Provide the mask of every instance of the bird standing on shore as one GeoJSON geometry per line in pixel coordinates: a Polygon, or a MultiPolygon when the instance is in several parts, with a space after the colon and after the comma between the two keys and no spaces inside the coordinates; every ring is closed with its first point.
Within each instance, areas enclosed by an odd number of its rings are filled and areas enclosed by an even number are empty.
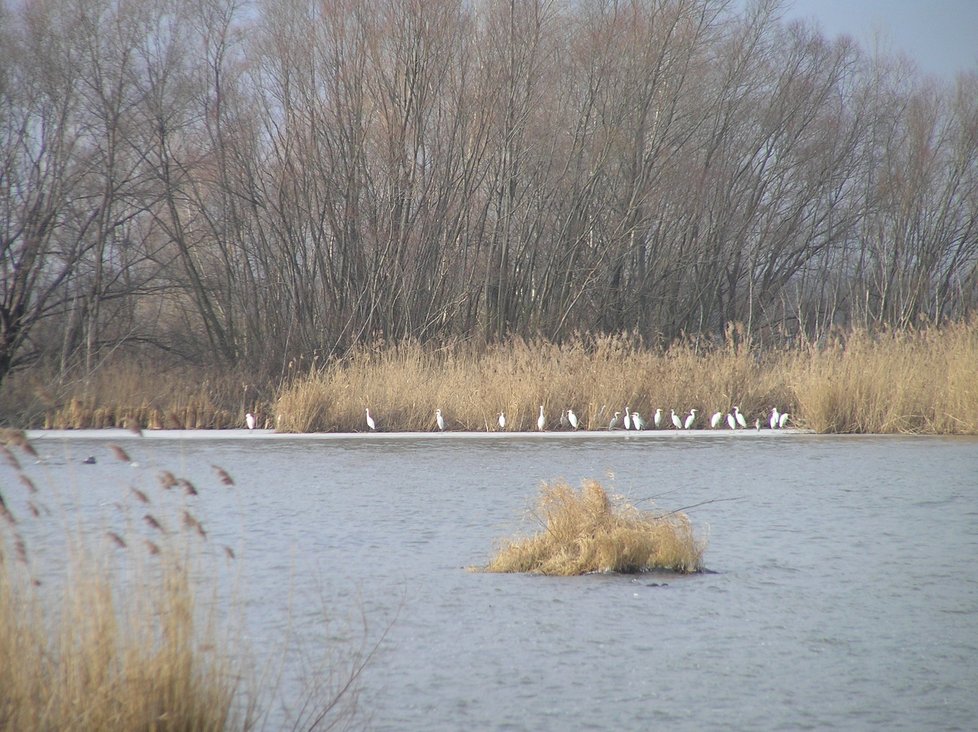
{"type": "Polygon", "coordinates": [[[733,413],[727,413],[726,420],[728,425],[731,430],[736,429],[737,423],[733,413]]]}
{"type": "Polygon", "coordinates": [[[722,413],[718,411],[712,415],[710,424],[712,429],[716,429],[721,422],[722,418],[722,413]]]}
{"type": "Polygon", "coordinates": [[[684,428],[687,430],[691,428],[695,422],[696,418],[697,409],[693,408],[690,413],[687,417],[684,424],[684,428]]]}
{"type": "Polygon", "coordinates": [[[644,430],[646,425],[645,421],[641,417],[638,411],[632,413],[632,420],[633,428],[637,431],[644,430]]]}
{"type": "Polygon", "coordinates": [[[252,413],[248,412],[245,416],[246,425],[249,430],[255,429],[256,423],[256,418],[252,413]]]}
{"type": "Polygon", "coordinates": [[[789,417],[789,413],[782,413],[779,418],[779,428],[783,429],[786,425],[788,421],[789,417]]]}
{"type": "Polygon", "coordinates": [[[498,416],[498,421],[497,419],[498,425],[500,430],[505,430],[506,424],[506,420],[504,412],[500,412],[498,416]]]}
{"type": "Polygon", "coordinates": [[[579,424],[578,418],[572,409],[567,409],[567,417],[568,421],[573,429],[577,431],[579,424]]]}
{"type": "Polygon", "coordinates": [[[546,424],[546,419],[544,413],[544,406],[540,404],[540,413],[537,420],[538,431],[544,431],[546,424]]]}
{"type": "Polygon", "coordinates": [[[662,408],[657,408],[654,415],[653,420],[654,425],[657,430],[661,426],[662,416],[662,408]]]}
{"type": "Polygon", "coordinates": [[[623,420],[625,430],[630,430],[632,425],[631,424],[631,416],[630,407],[626,406],[624,413],[623,420]]]}
{"type": "Polygon", "coordinates": [[[369,408],[365,408],[366,417],[366,421],[368,428],[372,431],[376,431],[376,425],[374,419],[370,416],[369,408]]]}
{"type": "Polygon", "coordinates": [[[683,425],[680,417],[676,415],[674,408],[671,412],[671,420],[673,424],[676,429],[682,429],[683,425]]]}
{"type": "Polygon", "coordinates": [[[738,424],[743,428],[747,427],[746,419],[740,411],[738,406],[734,406],[733,411],[738,424]]]}
{"type": "Polygon", "coordinates": [[[440,431],[445,431],[445,421],[441,409],[436,409],[436,422],[438,427],[440,431]]]}
{"type": "Polygon", "coordinates": [[[618,429],[620,422],[620,417],[621,413],[616,411],[613,416],[609,423],[608,430],[614,430],[618,429]]]}
{"type": "Polygon", "coordinates": [[[779,419],[780,415],[776,407],[773,406],[769,421],[770,427],[772,429],[778,428],[779,424],[779,419]]]}

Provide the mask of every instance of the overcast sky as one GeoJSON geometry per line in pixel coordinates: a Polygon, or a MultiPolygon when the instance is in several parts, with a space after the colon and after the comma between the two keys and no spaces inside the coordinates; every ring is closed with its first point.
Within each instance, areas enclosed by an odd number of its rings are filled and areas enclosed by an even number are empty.
{"type": "Polygon", "coordinates": [[[865,51],[871,51],[875,44],[874,38],[881,37],[884,51],[902,52],[914,59],[923,73],[951,79],[957,71],[968,69],[978,70],[978,0],[785,0],[786,11],[785,20],[796,18],[815,19],[826,34],[833,37],[843,33],[851,35],[865,51]]]}

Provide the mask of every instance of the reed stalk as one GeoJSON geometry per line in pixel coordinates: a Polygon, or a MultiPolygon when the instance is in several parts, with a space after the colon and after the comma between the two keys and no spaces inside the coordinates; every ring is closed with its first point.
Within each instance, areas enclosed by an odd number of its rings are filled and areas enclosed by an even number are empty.
{"type": "MultiPolygon", "coordinates": [[[[212,546],[196,493],[171,493],[191,481],[181,478],[174,483],[161,479],[156,489],[124,488],[109,530],[94,529],[93,519],[59,518],[44,510],[45,500],[58,486],[37,487],[32,480],[0,493],[0,729],[85,732],[192,731],[235,732],[260,728],[279,692],[278,681],[260,675],[242,639],[247,637],[236,619],[244,616],[234,599],[221,590],[236,557],[229,546],[212,546]],[[46,537],[46,558],[37,561],[27,540],[27,529],[46,537]],[[58,558],[50,547],[63,546],[64,557],[58,558]],[[41,522],[58,522],[39,531],[41,522]]],[[[374,651],[353,649],[349,655],[328,647],[324,661],[304,681],[306,694],[280,713],[303,729],[327,729],[357,717],[358,676],[374,651]]],[[[0,431],[7,471],[26,475],[17,454],[38,458],[22,431],[4,430],[0,431]]],[[[233,491],[235,483],[227,471],[216,465],[214,483],[233,491]]],[[[114,458],[128,463],[129,455],[119,448],[114,458]]],[[[303,661],[319,663],[310,647],[303,661]]]]}

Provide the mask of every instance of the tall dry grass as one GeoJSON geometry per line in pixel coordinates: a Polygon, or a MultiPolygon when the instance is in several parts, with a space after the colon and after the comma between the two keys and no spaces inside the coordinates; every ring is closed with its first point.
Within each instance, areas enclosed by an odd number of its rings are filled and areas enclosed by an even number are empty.
{"type": "Polygon", "coordinates": [[[978,434],[978,321],[883,334],[854,331],[824,343],[759,353],[731,339],[725,346],[702,349],[682,343],[663,351],[648,350],[627,337],[608,337],[562,344],[517,341],[482,349],[466,345],[432,351],[412,342],[379,349],[362,349],[282,388],[275,406],[279,431],[366,431],[364,410],[369,407],[379,429],[393,431],[435,430],[435,409],[441,409],[450,430],[498,430],[496,415],[505,413],[507,431],[533,431],[542,404],[549,429],[558,429],[561,412],[572,408],[584,429],[606,429],[615,411],[638,410],[649,423],[656,408],[664,409],[664,427],[669,429],[671,409],[684,416],[693,408],[698,409],[697,427],[707,427],[713,411],[729,412],[736,405],[752,425],[757,418],[765,427],[772,407],[790,414],[790,425],[820,432],[959,434],[978,434]]]}
{"type": "Polygon", "coordinates": [[[784,369],[798,414],[807,427],[821,433],[877,433],[978,434],[978,320],[944,327],[874,334],[858,331],[840,335],[827,346],[791,355],[784,369]]]}
{"type": "Polygon", "coordinates": [[[236,716],[235,704],[240,672],[222,651],[224,640],[207,621],[200,625],[200,612],[185,568],[166,550],[161,553],[159,582],[148,582],[137,591],[120,593],[118,579],[101,558],[83,549],[73,560],[61,606],[53,609],[40,598],[23,570],[6,558],[0,569],[0,728],[31,730],[209,730],[248,729],[255,720],[236,716]]]}
{"type": "Polygon", "coordinates": [[[709,409],[731,409],[735,404],[747,413],[760,413],[771,404],[787,405],[790,395],[774,370],[760,370],[750,350],[731,346],[704,354],[687,345],[676,346],[663,353],[651,351],[623,336],[559,344],[517,341],[483,349],[463,344],[433,351],[411,342],[380,349],[363,349],[283,388],[275,405],[277,429],[284,431],[365,431],[365,410],[369,407],[379,429],[393,431],[423,431],[435,429],[435,409],[441,409],[451,430],[498,430],[497,414],[505,413],[507,431],[535,430],[541,404],[550,430],[559,427],[561,411],[573,408],[582,429],[606,429],[614,413],[627,407],[649,419],[657,407],[686,414],[694,406],[701,412],[700,427],[708,421],[709,409]]]}
{"type": "Polygon", "coordinates": [[[484,570],[491,572],[526,572],[564,576],[598,572],[638,572],[656,569],[664,569],[685,573],[695,572],[701,569],[705,543],[695,538],[691,523],[685,514],[642,511],[627,503],[610,498],[597,481],[586,481],[578,491],[563,482],[542,485],[534,517],[542,529],[534,535],[505,542],[484,570]]]}
{"type": "MultiPolygon", "coordinates": [[[[449,430],[498,430],[497,415],[504,412],[508,431],[535,430],[541,404],[550,430],[560,428],[560,414],[573,408],[582,429],[606,429],[614,413],[629,408],[649,420],[657,407],[663,409],[667,429],[671,409],[682,415],[698,409],[697,427],[708,427],[710,414],[738,406],[751,425],[757,418],[765,426],[772,407],[791,413],[791,425],[823,432],[978,434],[978,320],[891,333],[843,332],[828,342],[760,353],[750,348],[734,327],[726,343],[705,348],[681,343],[663,351],[648,348],[628,336],[581,338],[559,345],[542,341],[514,341],[487,347],[460,342],[436,349],[413,342],[359,347],[343,358],[288,374],[281,384],[252,384],[238,373],[201,377],[190,372],[158,373],[147,367],[116,364],[52,395],[42,385],[23,378],[4,390],[32,390],[45,406],[43,426],[76,428],[137,425],[150,428],[213,428],[243,426],[246,410],[258,414],[259,426],[290,432],[365,431],[367,407],[381,431],[426,431],[436,429],[435,409],[441,409],[449,430]]],[[[26,403],[7,394],[6,404],[26,403]]],[[[16,423],[17,415],[2,414],[3,420],[16,423]]]]}
{"type": "Polygon", "coordinates": [[[217,429],[241,426],[245,411],[267,411],[266,388],[239,374],[218,372],[208,373],[186,369],[165,369],[143,363],[110,361],[85,378],[62,381],[42,370],[13,376],[4,390],[15,391],[14,397],[7,395],[6,401],[13,401],[26,416],[19,426],[51,429],[82,429],[138,426],[150,429],[217,429]]]}
{"type": "MultiPolygon", "coordinates": [[[[191,481],[162,470],[155,490],[128,487],[111,528],[94,531],[91,521],[84,526],[68,516],[58,518],[45,508],[45,496],[58,489],[30,479],[21,464],[25,456],[34,462],[39,456],[21,431],[1,430],[0,452],[8,467],[27,480],[0,493],[0,729],[95,732],[246,730],[261,729],[278,694],[277,681],[265,675],[242,640],[247,636],[233,599],[218,591],[224,576],[238,572],[234,550],[213,544],[192,498],[200,493],[191,481]],[[37,562],[27,538],[32,534],[46,536],[44,559],[37,562]],[[55,522],[55,526],[38,533],[38,522],[55,522]],[[51,553],[61,537],[64,557],[51,553]]],[[[311,667],[304,698],[291,700],[296,708],[279,712],[301,729],[323,729],[355,719],[359,676],[374,650],[341,657],[332,648],[325,657],[341,668],[311,667]]],[[[233,490],[234,480],[224,469],[214,468],[222,490],[233,490]]],[[[117,459],[130,462],[127,451],[112,445],[117,459]]]]}

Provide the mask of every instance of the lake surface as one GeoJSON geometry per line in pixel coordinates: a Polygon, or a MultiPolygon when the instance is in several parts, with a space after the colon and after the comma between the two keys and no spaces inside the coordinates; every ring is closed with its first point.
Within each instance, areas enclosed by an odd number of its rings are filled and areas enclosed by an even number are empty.
{"type": "MultiPolygon", "coordinates": [[[[56,515],[85,517],[87,530],[147,531],[129,486],[139,487],[156,500],[189,504],[208,532],[208,545],[234,547],[233,565],[247,608],[248,643],[271,659],[282,654],[281,637],[291,627],[295,653],[318,659],[317,646],[331,642],[341,662],[358,648],[379,644],[362,677],[357,725],[377,730],[973,729],[978,718],[978,439],[820,436],[797,433],[625,433],[591,435],[439,435],[289,436],[242,432],[148,433],[141,439],[126,432],[32,433],[44,462],[24,467],[40,489],[35,499],[56,515]],[[543,481],[594,479],[642,507],[668,510],[702,504],[687,511],[707,541],[706,572],[696,575],[590,575],[575,579],[471,572],[468,567],[486,563],[497,540],[535,530],[523,520],[543,481]],[[155,476],[164,468],[193,481],[200,495],[160,498],[155,476]],[[139,467],[118,462],[107,444],[122,444],[139,467]],[[211,466],[225,467],[237,484],[221,486],[211,466]],[[121,505],[131,523],[116,527],[121,505]]],[[[0,467],[0,487],[19,518],[36,562],[57,564],[58,540],[47,535],[52,522],[29,518],[28,495],[9,466],[0,467]]],[[[274,709],[267,728],[280,725],[274,709]]]]}

